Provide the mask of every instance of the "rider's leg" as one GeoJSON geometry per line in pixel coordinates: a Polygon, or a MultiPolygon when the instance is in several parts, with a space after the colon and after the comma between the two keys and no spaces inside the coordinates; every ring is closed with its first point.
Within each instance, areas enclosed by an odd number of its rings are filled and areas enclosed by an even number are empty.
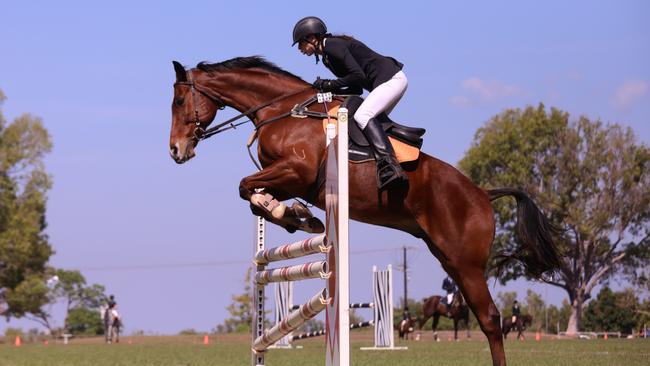
{"type": "Polygon", "coordinates": [[[378,185],[380,189],[386,186],[396,180],[408,180],[397,160],[391,145],[380,123],[374,118],[379,114],[386,111],[390,112],[401,98],[404,94],[408,83],[405,75],[400,71],[393,78],[378,86],[371,92],[360,106],[354,116],[355,120],[372,146],[377,163],[377,173],[378,185]]]}

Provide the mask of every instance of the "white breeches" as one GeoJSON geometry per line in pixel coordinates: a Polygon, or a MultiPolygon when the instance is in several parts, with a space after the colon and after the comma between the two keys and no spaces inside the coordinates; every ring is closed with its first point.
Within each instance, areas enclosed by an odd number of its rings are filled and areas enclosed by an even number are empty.
{"type": "Polygon", "coordinates": [[[383,112],[389,114],[405,93],[408,85],[408,81],[405,74],[400,70],[389,80],[379,85],[367,96],[354,115],[354,119],[362,130],[366,127],[368,121],[383,112]]]}

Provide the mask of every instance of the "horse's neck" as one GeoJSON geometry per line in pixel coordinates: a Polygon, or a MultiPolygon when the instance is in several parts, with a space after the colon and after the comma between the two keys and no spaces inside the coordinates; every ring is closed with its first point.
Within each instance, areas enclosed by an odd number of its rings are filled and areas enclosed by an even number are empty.
{"type": "Polygon", "coordinates": [[[298,80],[290,79],[281,75],[253,69],[240,70],[236,69],[229,71],[224,71],[207,79],[206,83],[212,92],[219,96],[227,105],[243,112],[264,104],[274,99],[308,85],[298,80]]]}

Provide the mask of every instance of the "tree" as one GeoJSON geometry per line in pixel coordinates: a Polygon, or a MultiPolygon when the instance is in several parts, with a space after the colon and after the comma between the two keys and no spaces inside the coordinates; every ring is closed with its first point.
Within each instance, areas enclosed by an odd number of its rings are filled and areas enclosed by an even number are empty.
{"type": "Polygon", "coordinates": [[[104,333],[104,325],[98,310],[85,307],[76,307],[69,310],[66,319],[66,330],[70,333],[76,335],[85,335],[89,336],[100,335],[104,333]]]}
{"type": "Polygon", "coordinates": [[[546,320],[546,306],[545,302],[542,297],[542,296],[529,289],[527,290],[525,312],[532,316],[533,322],[531,326],[532,329],[537,330],[542,329],[545,324],[546,320]]]}
{"type": "MultiPolygon", "coordinates": [[[[28,314],[39,314],[43,305],[47,304],[48,300],[45,296],[48,290],[45,281],[49,272],[47,263],[53,251],[44,232],[46,225],[45,215],[46,211],[47,191],[50,187],[50,178],[44,169],[43,156],[51,150],[50,138],[40,119],[27,114],[18,117],[11,124],[7,123],[0,109],[0,312],[7,318],[24,316],[28,314]]],[[[0,91],[0,105],[5,99],[4,94],[0,91]]]]}
{"type": "Polygon", "coordinates": [[[517,293],[513,291],[511,292],[499,292],[497,295],[497,301],[501,309],[502,315],[511,315],[511,309],[513,304],[517,297],[517,293]]]}
{"type": "MultiPolygon", "coordinates": [[[[567,329],[568,334],[579,332],[584,307],[594,288],[616,274],[621,274],[632,280],[647,278],[647,266],[650,261],[650,151],[646,145],[636,143],[633,132],[616,124],[608,125],[582,117],[576,122],[569,122],[569,114],[553,108],[547,113],[542,104],[535,108],[507,110],[493,118],[477,132],[471,147],[458,165],[475,182],[486,188],[507,187],[520,187],[531,194],[555,226],[565,230],[555,239],[563,258],[559,271],[541,278],[546,282],[564,289],[568,294],[572,310],[567,329]]],[[[498,225],[494,248],[499,253],[512,254],[515,247],[513,228],[515,220],[515,203],[503,199],[494,204],[498,225]]],[[[521,262],[510,262],[503,272],[491,271],[503,283],[526,275],[521,262]]],[[[493,265],[499,256],[493,256],[493,265]]]]}
{"type": "Polygon", "coordinates": [[[251,281],[252,268],[250,268],[246,271],[244,283],[244,291],[241,295],[232,295],[233,302],[226,308],[232,317],[225,319],[222,327],[217,326],[218,332],[250,332],[252,324],[253,304],[251,281]]]}
{"type": "Polygon", "coordinates": [[[640,305],[638,299],[631,288],[621,292],[614,292],[606,286],[601,289],[595,300],[590,301],[585,312],[585,327],[595,331],[619,331],[626,334],[632,334],[636,327],[639,319],[638,312],[640,305]]]}
{"type": "Polygon", "coordinates": [[[559,308],[554,305],[549,305],[547,310],[548,314],[548,329],[550,333],[557,333],[561,329],[566,329],[571,313],[571,306],[566,298],[563,299],[561,307],[559,308]]]}
{"type": "Polygon", "coordinates": [[[58,279],[52,287],[47,286],[42,280],[38,279],[25,281],[18,287],[27,286],[32,290],[24,290],[19,292],[26,298],[19,297],[19,301],[14,300],[14,307],[24,304],[40,304],[38,309],[29,311],[24,317],[37,322],[48,329],[50,333],[54,334],[52,315],[48,308],[59,300],[63,300],[66,306],[65,327],[68,331],[83,334],[94,334],[95,323],[101,324],[99,309],[106,297],[104,293],[104,287],[97,284],[87,286],[85,277],[79,271],[58,269],[54,271],[54,277],[58,279]],[[96,322],[87,320],[91,318],[90,314],[98,320],[96,322]]]}
{"type": "Polygon", "coordinates": [[[53,297],[64,300],[66,304],[66,310],[69,311],[74,308],[79,308],[98,309],[104,303],[105,295],[105,287],[101,285],[95,284],[87,286],[85,277],[77,270],[71,270],[57,269],[56,274],[58,281],[53,289],[53,297]]]}

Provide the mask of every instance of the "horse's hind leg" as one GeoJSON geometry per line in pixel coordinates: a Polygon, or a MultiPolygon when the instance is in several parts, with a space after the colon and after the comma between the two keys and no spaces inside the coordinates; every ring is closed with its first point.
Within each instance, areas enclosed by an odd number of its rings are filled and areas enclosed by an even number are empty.
{"type": "Polygon", "coordinates": [[[468,304],[476,316],[482,330],[487,337],[490,345],[494,366],[505,366],[505,354],[503,346],[503,341],[500,323],[500,314],[490,295],[484,276],[484,271],[480,268],[463,268],[461,272],[450,273],[462,289],[468,304]]]}

